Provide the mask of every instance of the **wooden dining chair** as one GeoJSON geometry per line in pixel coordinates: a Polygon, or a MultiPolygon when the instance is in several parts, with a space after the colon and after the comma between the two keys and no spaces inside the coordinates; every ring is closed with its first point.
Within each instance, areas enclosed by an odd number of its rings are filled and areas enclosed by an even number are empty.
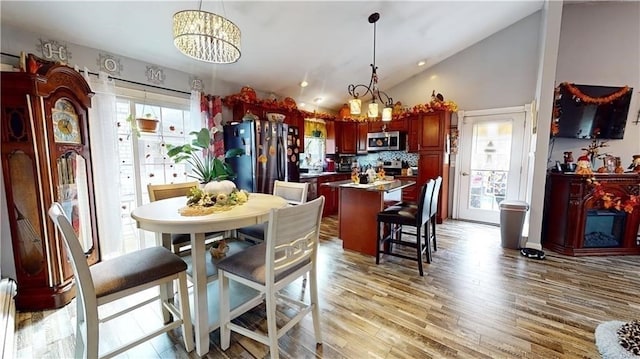
{"type": "Polygon", "coordinates": [[[59,203],[54,202],[48,210],[48,214],[59,230],[71,262],[76,288],[76,335],[75,358],[111,358],[155,337],[181,326],[186,352],[193,351],[193,334],[189,306],[186,273],[187,265],[180,257],[163,247],[154,247],[136,251],[105,261],[100,262],[89,267],[83,250],[73,228],[59,203]],[[137,338],[133,338],[126,343],[105,353],[99,354],[100,324],[122,316],[132,314],[134,310],[158,300],[168,322],[160,327],[137,338]],[[124,303],[119,303],[117,312],[100,317],[99,310],[100,306],[138,293],[157,286],[160,294],[121,309],[124,303]],[[179,306],[167,289],[176,279],[178,283],[178,296],[179,306]]]}
{"type": "Polygon", "coordinates": [[[265,241],[244,251],[228,257],[218,263],[221,349],[225,350],[229,348],[231,330],[269,346],[271,359],[279,357],[278,339],[310,312],[312,316],[316,343],[322,343],[317,283],[317,253],[324,198],[324,195],[315,200],[295,206],[271,210],[269,218],[265,241]],[[230,305],[230,281],[234,281],[254,289],[259,292],[256,298],[262,298],[266,303],[267,333],[254,331],[229,320],[252,308],[241,306],[231,310],[230,305]],[[309,274],[310,294],[309,304],[280,292],[284,287],[305,274],[309,274]],[[283,320],[280,310],[276,319],[277,302],[286,306],[286,314],[292,309],[297,313],[291,317],[285,314],[287,323],[278,328],[277,323],[283,320]]]}
{"type": "MultiPolygon", "coordinates": [[[[276,180],[274,183],[274,194],[283,198],[286,199],[289,205],[298,205],[306,202],[307,200],[308,189],[309,183],[292,182],[276,180]]],[[[266,224],[264,223],[241,228],[237,230],[238,238],[251,241],[257,243],[264,241],[264,236],[266,224]]]]}
{"type": "Polygon", "coordinates": [[[424,276],[423,269],[423,258],[426,254],[427,263],[431,263],[431,253],[429,241],[430,237],[429,230],[431,199],[436,180],[431,179],[422,187],[417,207],[412,205],[396,205],[389,207],[378,213],[377,218],[377,234],[376,257],[376,264],[380,263],[381,252],[387,255],[394,256],[417,261],[420,276],[424,276]],[[394,245],[399,245],[414,248],[416,252],[414,256],[410,256],[399,252],[394,252],[394,245]],[[412,234],[404,231],[403,226],[410,226],[415,228],[415,241],[410,241],[402,238],[403,234],[412,234]]]}
{"type": "MultiPolygon", "coordinates": [[[[147,187],[150,201],[153,202],[159,200],[176,197],[186,196],[191,188],[200,186],[196,180],[191,182],[164,184],[148,184],[147,187]]],[[[171,233],[171,244],[173,252],[182,256],[190,254],[190,234],[177,233],[179,234],[171,233]]],[[[206,243],[210,243],[223,237],[224,232],[209,232],[205,234],[206,243]]]]}

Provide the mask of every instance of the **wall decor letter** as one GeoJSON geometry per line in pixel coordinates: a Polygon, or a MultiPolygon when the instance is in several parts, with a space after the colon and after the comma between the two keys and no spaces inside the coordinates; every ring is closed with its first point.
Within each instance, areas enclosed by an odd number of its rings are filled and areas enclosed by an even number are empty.
{"type": "Polygon", "coordinates": [[[111,75],[120,75],[123,68],[119,58],[109,54],[100,53],[97,62],[100,68],[100,70],[106,72],[111,75]]]}
{"type": "Polygon", "coordinates": [[[160,84],[164,84],[164,79],[165,81],[166,76],[163,69],[154,65],[152,66],[147,66],[146,69],[146,75],[149,82],[159,85],[160,84]]]}
{"type": "Polygon", "coordinates": [[[66,63],[71,59],[71,52],[68,51],[67,45],[54,40],[47,40],[39,39],[39,43],[37,47],[41,54],[44,59],[54,61],[58,61],[66,63]]]}
{"type": "Polygon", "coordinates": [[[204,84],[202,80],[194,76],[190,76],[190,86],[191,90],[196,91],[200,91],[201,93],[204,89],[204,84]]]}

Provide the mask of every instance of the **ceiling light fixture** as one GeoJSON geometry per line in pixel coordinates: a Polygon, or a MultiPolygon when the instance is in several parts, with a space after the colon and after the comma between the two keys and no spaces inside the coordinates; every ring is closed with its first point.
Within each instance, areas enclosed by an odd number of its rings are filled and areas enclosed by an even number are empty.
{"type": "Polygon", "coordinates": [[[211,63],[224,64],[236,62],[241,56],[240,45],[241,33],[239,28],[234,23],[222,16],[201,10],[202,4],[200,0],[200,5],[198,10],[186,10],[177,12],[173,16],[173,29],[174,45],[185,55],[195,59],[211,63]]]}
{"type": "Polygon", "coordinates": [[[378,100],[383,104],[384,108],[382,112],[382,121],[390,121],[392,112],[393,102],[392,98],[388,96],[385,92],[379,90],[378,85],[377,67],[375,61],[376,31],[376,23],[380,17],[380,13],[373,13],[368,17],[368,21],[374,25],[373,48],[373,63],[370,65],[372,69],[372,73],[369,85],[360,84],[356,85],[350,84],[348,87],[348,93],[353,98],[349,101],[350,107],[350,113],[353,115],[359,115],[361,112],[361,103],[360,96],[372,95],[372,100],[368,107],[368,117],[373,118],[378,116],[378,100]],[[359,87],[363,92],[361,95],[359,91],[359,87]]]}
{"type": "Polygon", "coordinates": [[[303,81],[300,83],[300,87],[304,87],[303,88],[308,86],[308,82],[307,81],[303,81]]]}
{"type": "Polygon", "coordinates": [[[422,60],[418,62],[417,65],[418,66],[420,67],[425,65],[426,63],[426,61],[422,60]]]}

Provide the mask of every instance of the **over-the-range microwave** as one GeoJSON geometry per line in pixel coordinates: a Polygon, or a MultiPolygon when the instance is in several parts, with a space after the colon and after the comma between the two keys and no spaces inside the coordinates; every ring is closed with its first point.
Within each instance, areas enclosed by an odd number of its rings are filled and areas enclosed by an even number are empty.
{"type": "Polygon", "coordinates": [[[405,138],[404,134],[398,131],[392,131],[388,132],[368,133],[367,138],[367,151],[404,150],[405,146],[405,138]]]}

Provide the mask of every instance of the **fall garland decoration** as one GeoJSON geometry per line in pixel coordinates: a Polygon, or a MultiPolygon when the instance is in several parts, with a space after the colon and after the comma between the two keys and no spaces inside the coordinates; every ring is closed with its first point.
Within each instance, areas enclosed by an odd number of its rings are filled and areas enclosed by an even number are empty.
{"type": "Polygon", "coordinates": [[[618,211],[624,211],[630,214],[634,211],[635,207],[640,206],[640,196],[631,195],[627,198],[617,197],[613,193],[607,192],[602,184],[594,178],[588,178],[586,182],[593,186],[593,195],[597,202],[605,209],[614,209],[618,211]]]}
{"type": "Polygon", "coordinates": [[[280,101],[273,99],[268,99],[262,100],[258,99],[254,90],[248,86],[244,86],[239,93],[234,94],[227,96],[222,99],[223,104],[232,108],[236,105],[242,103],[257,105],[262,107],[267,110],[278,111],[288,111],[296,113],[300,115],[304,118],[331,119],[331,120],[335,119],[335,115],[319,112],[311,112],[298,109],[295,100],[287,96],[284,100],[280,101]]]}
{"type": "MultiPolygon", "coordinates": [[[[282,111],[289,111],[297,113],[304,118],[314,118],[326,120],[334,120],[339,119],[345,121],[361,122],[366,121],[370,121],[368,117],[364,116],[351,116],[348,112],[348,105],[343,106],[338,115],[318,112],[311,112],[298,109],[294,99],[288,97],[281,101],[273,99],[262,100],[258,99],[255,91],[250,86],[244,86],[239,93],[233,94],[225,97],[221,100],[225,106],[233,108],[236,104],[245,103],[260,106],[267,110],[282,111]]],[[[454,101],[444,100],[433,95],[431,100],[423,104],[416,105],[412,108],[403,108],[401,102],[396,102],[393,108],[392,119],[401,119],[415,115],[438,111],[458,112],[458,106],[454,101]]]]}
{"type": "Polygon", "coordinates": [[[587,95],[582,92],[573,84],[566,82],[564,82],[560,84],[563,86],[578,100],[585,103],[592,104],[605,104],[610,103],[619,99],[630,91],[630,88],[626,85],[615,92],[609,95],[600,97],[594,97],[587,95]]]}

